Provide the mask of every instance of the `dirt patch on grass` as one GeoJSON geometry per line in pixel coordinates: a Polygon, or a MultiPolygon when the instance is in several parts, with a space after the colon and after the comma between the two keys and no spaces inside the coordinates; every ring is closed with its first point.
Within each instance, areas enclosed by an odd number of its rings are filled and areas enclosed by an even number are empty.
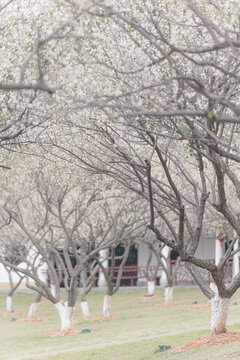
{"type": "Polygon", "coordinates": [[[163,303],[157,304],[154,306],[158,308],[165,307],[180,306],[184,305],[183,303],[167,302],[168,303],[163,303]]]}
{"type": "Polygon", "coordinates": [[[43,300],[38,303],[40,304],[42,305],[43,304],[52,304],[52,302],[48,300],[43,300]]]}
{"type": "Polygon", "coordinates": [[[97,318],[92,320],[92,322],[100,322],[105,321],[116,320],[119,318],[117,317],[112,317],[106,318],[102,317],[104,318],[97,318]]]}
{"type": "Polygon", "coordinates": [[[173,349],[171,351],[175,352],[189,350],[202,347],[218,345],[224,344],[228,344],[236,342],[240,342],[240,333],[228,332],[221,334],[218,335],[214,334],[205,335],[207,336],[197,338],[197,339],[190,342],[184,346],[173,349]]]}
{"type": "Polygon", "coordinates": [[[211,308],[211,304],[209,303],[205,304],[194,305],[189,309],[207,309],[211,308]]]}
{"type": "Polygon", "coordinates": [[[5,312],[7,313],[2,313],[3,318],[4,317],[9,316],[13,317],[11,316],[19,316],[26,315],[26,312],[5,312]]]}
{"type": "Polygon", "coordinates": [[[17,322],[39,322],[52,320],[49,318],[20,318],[22,319],[18,319],[17,322]]]}
{"type": "Polygon", "coordinates": [[[128,301],[129,302],[144,302],[159,301],[165,299],[161,296],[143,296],[139,297],[136,297],[128,301]]]}
{"type": "Polygon", "coordinates": [[[56,332],[51,332],[46,334],[45,336],[48,337],[57,337],[69,335],[75,335],[81,333],[81,330],[78,330],[70,329],[68,330],[56,332]]]}

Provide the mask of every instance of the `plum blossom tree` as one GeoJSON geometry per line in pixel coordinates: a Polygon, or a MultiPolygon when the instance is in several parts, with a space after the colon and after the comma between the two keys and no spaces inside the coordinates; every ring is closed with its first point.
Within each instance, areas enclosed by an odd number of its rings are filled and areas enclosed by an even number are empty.
{"type": "MultiPolygon", "coordinates": [[[[9,71],[14,80],[6,87],[9,65],[3,66],[2,87],[11,92],[10,99],[5,99],[7,111],[11,113],[12,102],[16,111],[14,93],[21,88],[26,97],[24,105],[19,114],[27,114],[35,100],[39,110],[46,110],[44,119],[49,117],[55,120],[53,128],[41,138],[44,147],[68,162],[71,169],[74,162],[82,171],[87,169],[94,174],[99,173],[110,176],[148,202],[150,210],[149,226],[159,241],[179,253],[202,290],[212,303],[212,332],[225,332],[229,299],[240,286],[240,275],[236,276],[228,287],[224,283],[221,272],[228,258],[239,251],[236,237],[219,264],[211,264],[195,255],[200,242],[208,206],[224,217],[239,237],[240,231],[238,202],[232,200],[232,193],[238,200],[240,196],[239,171],[239,46],[239,18],[234,1],[220,1],[216,4],[209,0],[179,2],[174,0],[160,3],[154,0],[137,2],[123,0],[113,4],[102,2],[92,3],[83,10],[77,6],[57,7],[56,16],[63,15],[64,20],[57,29],[54,24],[51,33],[46,34],[48,21],[40,25],[41,31],[29,43],[33,49],[27,58],[25,49],[25,61],[20,67],[20,82],[16,80],[15,71],[9,71]],[[217,293],[211,289],[201,275],[199,268],[208,270],[216,284],[217,293]],[[166,238],[157,224],[158,216],[164,221],[171,236],[166,238]],[[45,86],[59,90],[50,96],[45,86]],[[34,91],[41,92],[42,96],[35,98],[34,91]],[[60,61],[65,56],[70,65],[60,61]]],[[[38,226],[39,241],[44,238],[44,230],[38,226]]],[[[62,227],[62,237],[68,238],[69,234],[62,227]]],[[[19,218],[15,216],[14,220],[23,227],[19,218]]],[[[49,208],[48,216],[55,217],[49,208]]],[[[27,26],[22,35],[29,31],[27,26]]]]}
{"type": "MultiPolygon", "coordinates": [[[[1,251],[3,255],[4,253],[5,259],[6,261],[14,265],[19,265],[22,261],[23,256],[26,255],[26,248],[19,241],[18,243],[15,239],[14,243],[12,243],[8,241],[4,241],[4,242],[1,246],[1,251]]],[[[8,274],[9,282],[9,287],[10,287],[7,293],[6,302],[6,311],[9,313],[14,312],[13,303],[12,298],[16,290],[17,290],[24,278],[24,277],[20,272],[16,273],[12,271],[11,267],[10,267],[6,265],[4,267],[8,274]]]]}
{"type": "Polygon", "coordinates": [[[148,250],[148,257],[146,266],[144,270],[145,276],[147,280],[148,284],[148,289],[147,296],[153,296],[155,291],[155,285],[157,276],[161,276],[165,275],[166,281],[165,291],[164,293],[165,303],[173,302],[173,291],[174,281],[180,262],[180,257],[178,256],[174,267],[171,262],[171,249],[167,246],[159,242],[155,236],[147,234],[143,240],[147,246],[148,250]],[[157,264],[153,270],[150,266],[153,254],[157,260],[157,264]]]}
{"type": "Polygon", "coordinates": [[[226,331],[226,323],[229,300],[240,285],[240,276],[236,276],[227,288],[224,282],[221,272],[228,258],[240,249],[233,249],[236,239],[218,264],[212,264],[196,256],[196,251],[200,243],[205,216],[206,207],[211,206],[213,211],[221,213],[239,236],[240,232],[238,216],[239,210],[236,202],[232,203],[232,192],[239,198],[239,158],[238,154],[239,134],[239,106],[238,102],[239,82],[239,61],[237,55],[239,51],[239,23],[233,2],[222,2],[218,5],[203,1],[197,6],[194,1],[189,0],[177,7],[175,1],[160,5],[154,1],[150,1],[145,4],[136,4],[127,12],[122,12],[124,1],[110,7],[104,3],[99,5],[99,11],[93,10],[89,11],[90,16],[103,19],[101,25],[104,29],[118,29],[121,35],[108,42],[108,37],[102,37],[99,47],[95,38],[96,51],[93,55],[95,62],[93,72],[94,77],[98,76],[105,85],[115,89],[114,93],[95,87],[94,96],[88,99],[78,96],[74,99],[76,104],[73,114],[82,111],[86,114],[89,108],[90,125],[76,123],[76,128],[81,129],[92,143],[87,148],[80,145],[75,148],[55,144],[71,162],[79,163],[93,173],[107,174],[148,201],[150,208],[150,228],[160,242],[177,251],[204,293],[212,302],[212,331],[219,333],[226,331]],[[200,273],[199,268],[208,270],[217,286],[218,292],[212,291],[200,273]],[[165,237],[155,222],[158,217],[163,220],[171,234],[170,238],[165,237]],[[130,56],[122,57],[123,51],[130,56]]]}
{"type": "Polygon", "coordinates": [[[5,206],[5,210],[11,218],[11,222],[7,228],[10,234],[12,224],[17,225],[20,233],[24,235],[29,248],[32,248],[31,255],[21,260],[26,262],[26,268],[20,268],[15,264],[7,262],[5,257],[1,256],[0,262],[10,267],[21,274],[26,276],[34,281],[34,283],[27,281],[27,286],[36,291],[40,295],[44,296],[53,303],[61,319],[61,326],[62,330],[66,330],[72,326],[72,321],[73,311],[77,296],[77,290],[79,274],[85,269],[86,265],[94,255],[98,254],[100,250],[105,248],[111,244],[112,239],[97,242],[91,238],[87,239],[87,235],[85,233],[85,243],[80,241],[78,235],[88,228],[84,226],[84,220],[92,204],[95,200],[96,192],[89,193],[85,190],[81,190],[72,182],[71,186],[61,184],[57,182],[50,182],[39,173],[36,180],[34,190],[27,197],[22,195],[20,198],[8,197],[8,202],[5,206]],[[47,266],[47,270],[51,286],[50,288],[39,272],[39,268],[44,262],[47,266]],[[60,281],[62,277],[65,285],[66,295],[66,301],[64,305],[60,302],[60,281]],[[87,246],[88,251],[84,253],[83,246],[87,246]],[[74,263],[70,260],[74,257],[74,263]]]}
{"type": "Polygon", "coordinates": [[[128,258],[129,252],[134,241],[136,242],[143,237],[146,226],[144,215],[141,204],[138,199],[136,199],[126,192],[119,191],[117,196],[110,198],[102,203],[98,210],[101,214],[101,225],[94,228],[89,224],[93,238],[98,242],[100,237],[102,243],[108,241],[109,245],[104,257],[99,253],[95,255],[94,260],[98,265],[98,269],[101,270],[106,282],[106,293],[104,297],[103,308],[103,316],[107,318],[111,317],[111,298],[119,289],[125,264],[128,258]],[[116,248],[121,248],[121,254],[116,254],[116,248]],[[108,267],[104,266],[105,261],[108,261],[108,267]],[[111,242],[107,239],[111,237],[111,242]]]}

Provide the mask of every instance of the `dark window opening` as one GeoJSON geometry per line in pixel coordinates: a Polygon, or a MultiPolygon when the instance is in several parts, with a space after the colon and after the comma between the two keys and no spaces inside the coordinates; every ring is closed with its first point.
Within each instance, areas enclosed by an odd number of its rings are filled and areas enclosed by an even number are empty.
{"type": "Polygon", "coordinates": [[[172,249],[170,256],[170,260],[176,260],[178,258],[179,254],[177,251],[173,250],[172,249]]]}

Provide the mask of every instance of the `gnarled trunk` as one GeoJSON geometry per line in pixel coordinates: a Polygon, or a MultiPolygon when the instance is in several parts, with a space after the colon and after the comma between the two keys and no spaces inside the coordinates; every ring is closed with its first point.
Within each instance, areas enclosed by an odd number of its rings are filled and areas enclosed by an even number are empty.
{"type": "Polygon", "coordinates": [[[226,331],[226,324],[230,299],[228,298],[222,298],[218,295],[215,295],[211,300],[211,332],[218,334],[227,332],[226,331]]]}
{"type": "Polygon", "coordinates": [[[87,301],[85,300],[86,301],[81,301],[81,307],[82,313],[84,318],[90,318],[89,306],[88,305],[87,301]]]}
{"type": "Polygon", "coordinates": [[[165,303],[169,303],[173,301],[173,287],[166,287],[165,290],[164,297],[165,299],[165,303]]]}
{"type": "Polygon", "coordinates": [[[6,299],[6,311],[10,313],[14,311],[13,308],[12,300],[12,296],[7,296],[6,299]]]}
{"type": "Polygon", "coordinates": [[[73,318],[73,314],[74,308],[68,306],[68,302],[67,304],[66,302],[64,306],[61,302],[59,302],[55,304],[55,307],[60,317],[61,321],[61,329],[62,331],[71,329],[72,328],[73,318]]]}
{"type": "Polygon", "coordinates": [[[148,290],[147,295],[148,296],[153,296],[155,291],[155,282],[153,281],[147,281],[148,290]]]}
{"type": "Polygon", "coordinates": [[[103,315],[106,319],[107,318],[111,317],[111,295],[106,294],[104,297],[103,308],[103,315]]]}

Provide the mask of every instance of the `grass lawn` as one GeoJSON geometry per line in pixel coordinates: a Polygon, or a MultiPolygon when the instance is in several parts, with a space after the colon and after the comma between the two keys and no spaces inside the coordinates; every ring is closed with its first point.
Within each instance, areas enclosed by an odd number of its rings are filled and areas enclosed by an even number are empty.
{"type": "MultiPolygon", "coordinates": [[[[60,331],[60,321],[53,305],[40,304],[36,317],[51,317],[50,321],[42,322],[26,323],[11,321],[11,317],[0,317],[1,326],[0,331],[1,345],[0,360],[7,360],[117,360],[188,360],[192,359],[211,360],[240,359],[240,343],[214,346],[181,352],[156,352],[159,344],[168,344],[174,347],[181,346],[198,337],[209,333],[210,309],[192,309],[192,302],[196,300],[200,303],[206,303],[206,299],[198,288],[177,288],[174,293],[176,302],[184,304],[178,306],[168,307],[158,307],[154,306],[160,301],[148,302],[129,302],[132,298],[144,295],[145,291],[140,289],[121,290],[112,297],[112,315],[119,319],[95,323],[88,321],[75,324],[75,328],[80,330],[86,327],[91,328],[91,333],[64,336],[53,338],[44,336],[47,332],[60,331]]],[[[104,292],[94,289],[88,296],[89,305],[92,318],[101,317],[104,292]]],[[[240,292],[231,300],[228,321],[228,331],[240,331],[240,303],[233,305],[234,299],[240,298],[240,292]]],[[[15,294],[14,299],[14,307],[17,312],[27,311],[30,304],[35,294],[15,294]]],[[[0,294],[0,306],[1,312],[5,312],[5,295],[0,294]]],[[[79,300],[76,307],[75,318],[81,317],[79,300]]],[[[156,295],[163,295],[163,289],[157,289],[156,295]]]]}

